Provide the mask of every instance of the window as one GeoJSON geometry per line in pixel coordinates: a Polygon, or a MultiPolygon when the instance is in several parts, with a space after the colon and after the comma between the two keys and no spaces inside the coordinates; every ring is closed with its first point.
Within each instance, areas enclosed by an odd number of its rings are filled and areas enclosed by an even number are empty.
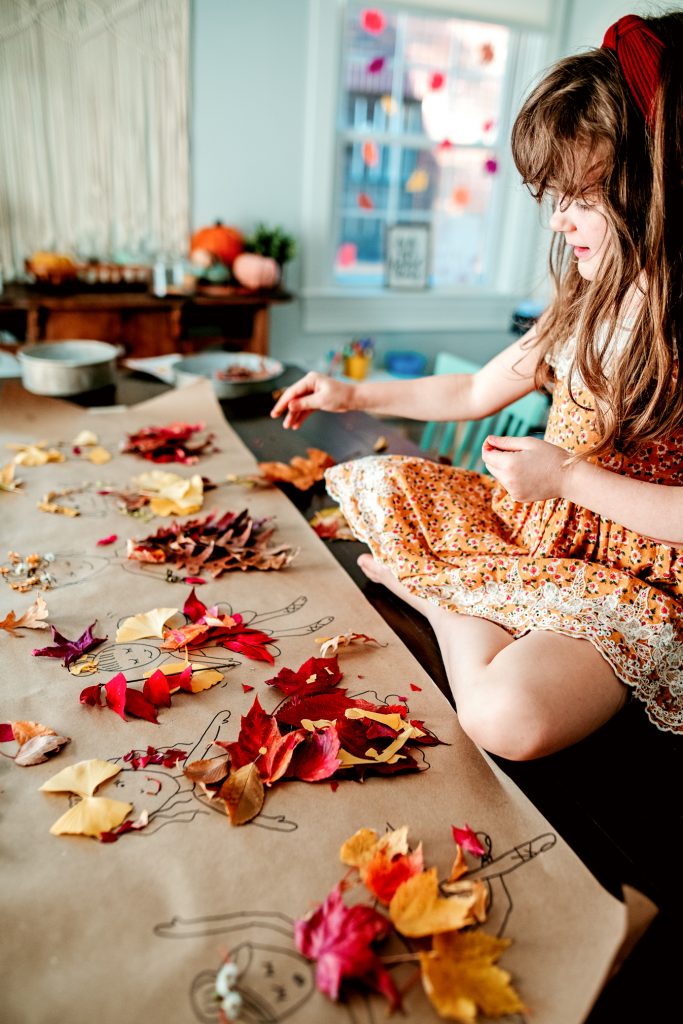
{"type": "Polygon", "coordinates": [[[306,120],[303,171],[303,279],[301,291],[304,330],[311,332],[463,330],[507,331],[513,305],[536,285],[540,264],[540,232],[537,211],[521,183],[511,157],[509,139],[512,121],[535,78],[554,58],[567,0],[517,0],[513,8],[507,0],[387,0],[373,8],[356,0],[309,0],[309,22],[306,120]],[[395,225],[427,227],[430,244],[428,288],[391,288],[387,279],[387,230],[395,225]]]}
{"type": "Polygon", "coordinates": [[[344,32],[338,142],[334,279],[340,285],[381,286],[386,279],[386,228],[401,223],[431,226],[431,285],[435,287],[492,285],[495,275],[495,254],[491,249],[502,144],[501,129],[508,121],[504,92],[514,40],[512,31],[504,26],[438,16],[427,17],[390,9],[385,11],[354,2],[347,6],[344,32]]]}

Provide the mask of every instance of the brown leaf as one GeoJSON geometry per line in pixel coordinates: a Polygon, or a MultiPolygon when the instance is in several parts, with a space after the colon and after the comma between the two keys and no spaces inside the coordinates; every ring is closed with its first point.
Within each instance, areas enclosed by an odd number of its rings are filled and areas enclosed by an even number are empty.
{"type": "Polygon", "coordinates": [[[316,448],[307,448],[307,457],[295,456],[291,459],[289,464],[278,462],[264,462],[258,463],[259,472],[266,480],[290,483],[300,490],[308,490],[317,482],[323,479],[325,469],[335,465],[334,461],[328,453],[316,448]]]}
{"type": "Polygon", "coordinates": [[[233,825],[241,825],[253,819],[260,811],[264,803],[265,793],[263,783],[258,769],[255,763],[251,762],[232,772],[221,788],[220,796],[225,802],[227,810],[233,825]]]}
{"type": "Polygon", "coordinates": [[[194,783],[213,784],[221,781],[228,775],[230,756],[226,753],[215,757],[194,761],[184,767],[183,774],[194,783]]]}
{"type": "Polygon", "coordinates": [[[47,754],[57,751],[70,742],[70,738],[50,733],[46,735],[37,735],[26,741],[20,748],[14,760],[17,765],[24,766],[30,766],[42,763],[48,760],[47,754]]]}

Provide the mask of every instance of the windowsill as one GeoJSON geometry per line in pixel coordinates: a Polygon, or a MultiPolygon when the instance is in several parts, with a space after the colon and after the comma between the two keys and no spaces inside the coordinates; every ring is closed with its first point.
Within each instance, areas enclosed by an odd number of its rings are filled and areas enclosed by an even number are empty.
{"type": "Polygon", "coordinates": [[[304,288],[301,297],[304,330],[310,333],[343,331],[347,332],[390,331],[508,331],[513,310],[522,295],[490,291],[464,292],[430,291],[391,291],[387,289],[344,289],[337,287],[322,288],[304,288]]]}

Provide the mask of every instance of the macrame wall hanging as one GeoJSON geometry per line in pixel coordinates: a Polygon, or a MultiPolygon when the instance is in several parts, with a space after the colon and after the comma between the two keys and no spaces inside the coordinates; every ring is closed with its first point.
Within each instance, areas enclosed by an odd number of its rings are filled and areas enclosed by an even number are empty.
{"type": "Polygon", "coordinates": [[[0,15],[0,264],[7,279],[21,274],[25,258],[38,249],[68,251],[82,258],[110,258],[119,254],[141,258],[184,253],[189,235],[188,68],[189,46],[189,0],[1,0],[0,15]]]}

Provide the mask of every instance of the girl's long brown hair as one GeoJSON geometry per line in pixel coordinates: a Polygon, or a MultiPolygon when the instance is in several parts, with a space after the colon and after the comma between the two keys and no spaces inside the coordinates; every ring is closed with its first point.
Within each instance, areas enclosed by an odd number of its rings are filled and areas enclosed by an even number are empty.
{"type": "MultiPolygon", "coordinates": [[[[573,335],[577,339],[573,367],[593,396],[599,440],[589,454],[599,456],[616,451],[636,451],[683,428],[683,236],[680,219],[683,165],[683,13],[644,20],[665,44],[652,126],[649,130],[628,89],[615,54],[602,48],[565,59],[556,65],[527,99],[512,129],[512,152],[519,171],[539,203],[547,190],[558,194],[566,204],[586,192],[601,199],[607,220],[609,244],[595,281],[583,280],[561,233],[554,236],[549,263],[555,288],[551,304],[539,323],[535,342],[542,356],[560,351],[573,335]],[[631,331],[629,343],[610,358],[610,340],[627,318],[631,331]]],[[[545,358],[538,359],[537,385],[548,384],[551,371],[545,358]]]]}

